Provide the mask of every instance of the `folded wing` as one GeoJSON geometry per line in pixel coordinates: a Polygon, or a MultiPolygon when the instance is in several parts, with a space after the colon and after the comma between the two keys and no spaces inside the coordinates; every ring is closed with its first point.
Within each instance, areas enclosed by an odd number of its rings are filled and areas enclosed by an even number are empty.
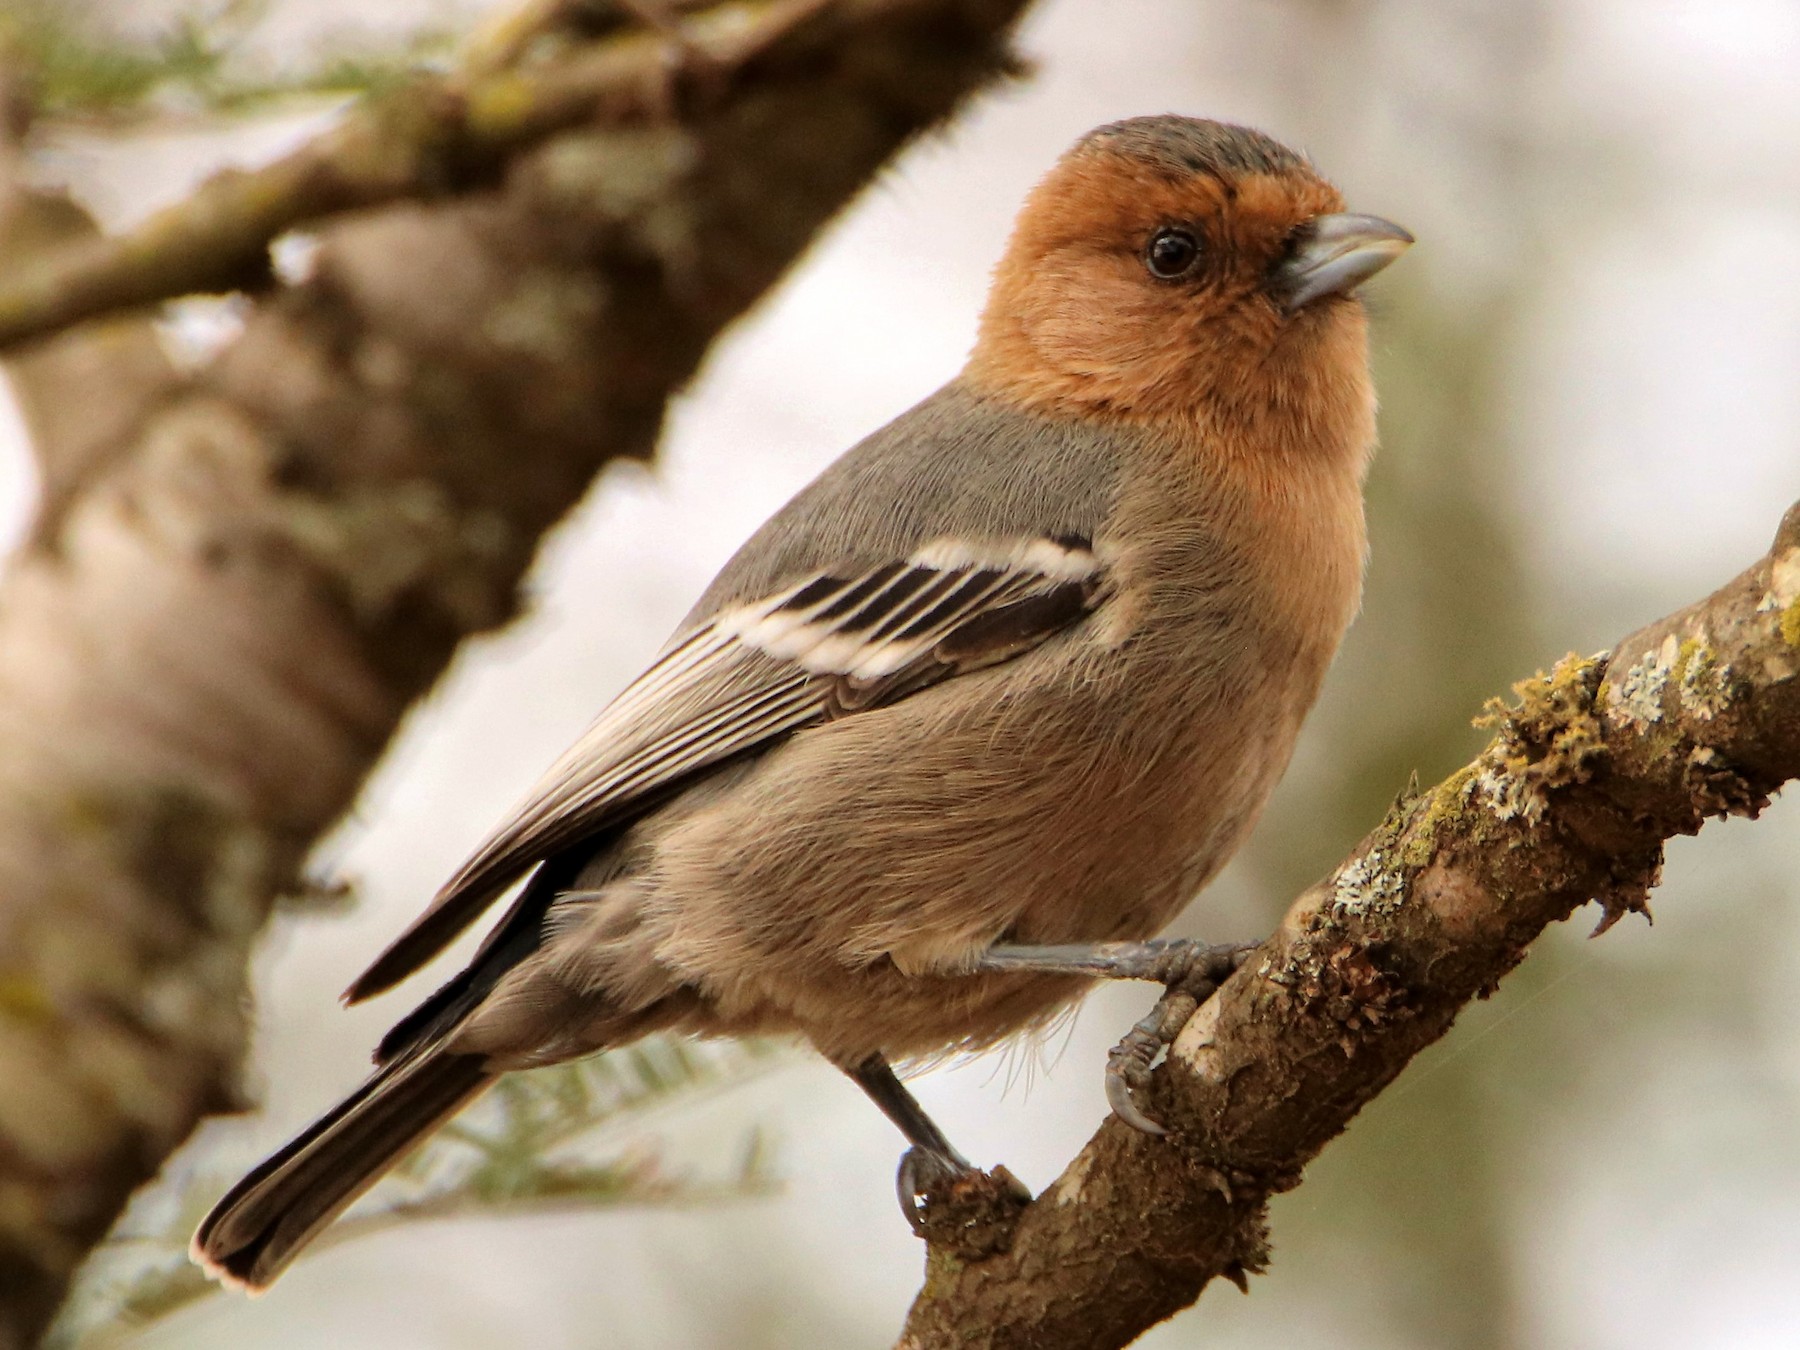
{"type": "Polygon", "coordinates": [[[352,1002],[389,988],[431,959],[512,884],[546,858],[641,815],[709,769],[767,746],[796,730],[894,701],[949,677],[1017,656],[1080,620],[1102,597],[1101,567],[1086,539],[1038,537],[1011,548],[980,548],[945,539],[852,576],[814,575],[759,601],[728,607],[680,636],[612,703],[446,885],[425,912],[370,966],[345,995],[352,1002]]]}

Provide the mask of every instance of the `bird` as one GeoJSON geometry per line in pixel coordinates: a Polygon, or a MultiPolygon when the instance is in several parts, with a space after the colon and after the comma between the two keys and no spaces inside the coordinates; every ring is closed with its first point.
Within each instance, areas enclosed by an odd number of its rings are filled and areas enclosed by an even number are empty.
{"type": "MultiPolygon", "coordinates": [[[[270,1284],[322,1228],[429,1134],[507,1072],[589,1056],[654,1033],[797,1037],[847,1073],[903,1132],[902,1206],[972,1169],[912,1097],[894,1068],[988,1047],[1053,1020],[1104,976],[1216,985],[1242,953],[1156,936],[1238,848],[1264,806],[1359,602],[1367,548],[1362,489],[1377,437],[1366,312],[1357,289],[1414,242],[1392,221],[1352,212],[1305,155],[1245,126],[1168,113],[1113,122],[1083,135],[1026,197],[994,274],[969,358],[957,377],[848,451],[763,525],[721,571],[666,644],[344,995],[354,1003],[412,976],[494,905],[510,901],[472,959],[385,1035],[365,1083],[230,1189],[196,1231],[191,1254],[214,1277],[253,1291],[270,1284]]],[[[1108,1095],[1131,1124],[1159,1129],[1112,1080],[1136,1081],[1112,1065],[1108,1095]]]]}

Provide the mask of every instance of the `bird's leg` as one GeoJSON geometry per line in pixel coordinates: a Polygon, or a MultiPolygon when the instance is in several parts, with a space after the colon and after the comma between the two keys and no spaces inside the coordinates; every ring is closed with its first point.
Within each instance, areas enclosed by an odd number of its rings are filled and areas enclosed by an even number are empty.
{"type": "Polygon", "coordinates": [[[1139,942],[1048,945],[997,943],[978,955],[972,967],[977,972],[1024,972],[1144,980],[1191,990],[1201,1002],[1228,977],[1257,944],[1209,945],[1194,939],[1168,938],[1139,942]]]}
{"type": "Polygon", "coordinates": [[[1165,995],[1109,1054],[1105,1083],[1107,1098],[1115,1113],[1128,1124],[1149,1134],[1166,1134],[1166,1129],[1138,1106],[1132,1093],[1147,1086],[1150,1073],[1195,1010],[1236,970],[1256,944],[1209,945],[1192,939],[1159,939],[1145,942],[1056,945],[996,944],[979,957],[972,968],[978,972],[1020,972],[1150,980],[1165,984],[1165,995]]]}
{"type": "Polygon", "coordinates": [[[954,1147],[896,1075],[883,1056],[876,1054],[844,1070],[899,1129],[912,1147],[902,1158],[896,1180],[901,1207],[916,1235],[925,1235],[919,1198],[978,1171],[954,1147]]]}

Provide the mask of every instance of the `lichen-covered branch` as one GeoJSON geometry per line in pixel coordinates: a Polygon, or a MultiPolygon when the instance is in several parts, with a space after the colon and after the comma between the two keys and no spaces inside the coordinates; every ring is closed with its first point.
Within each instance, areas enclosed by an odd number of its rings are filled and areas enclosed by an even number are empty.
{"type": "MultiPolygon", "coordinates": [[[[489,186],[446,201],[405,201],[325,223],[310,280],[268,292],[214,364],[140,405],[0,580],[0,1083],[0,1350],[29,1344],[54,1311],[73,1266],[203,1113],[231,1107],[245,1035],[243,987],[249,944],[316,837],[344,811],[408,706],[441,672],[461,638],[509,619],[536,543],[611,458],[651,453],[669,395],[690,377],[711,339],[770,285],[819,227],[901,144],[1011,65],[1005,34],[1026,0],[847,0],[824,7],[733,6],[746,26],[789,16],[713,95],[679,117],[644,103],[593,121],[594,106],[548,123],[489,167],[489,186]]],[[[589,48],[583,60],[648,69],[645,39],[628,34],[589,48]]]]}
{"type": "Polygon", "coordinates": [[[1295,902],[1278,931],[1181,1032],[1157,1081],[1153,1108],[1173,1132],[1155,1139],[1109,1120],[1051,1187],[1019,1217],[1004,1253],[986,1256],[959,1244],[959,1229],[943,1224],[900,1343],[906,1350],[1113,1349],[1190,1303],[1218,1275],[1242,1284],[1267,1261],[1264,1215],[1268,1197],[1299,1184],[1304,1166],[1423,1048],[1445,1033],[1466,1003],[1491,991],[1543,929],[1591,900],[1602,905],[1601,928],[1645,904],[1668,837],[1696,832],[1710,816],[1755,813],[1800,765],[1800,504],[1789,511],[1768,556],[1712,596],[1628,637],[1607,655],[1575,658],[1516,686],[1517,706],[1489,708],[1495,736],[1478,760],[1429,791],[1402,800],[1344,863],[1295,902]]]}

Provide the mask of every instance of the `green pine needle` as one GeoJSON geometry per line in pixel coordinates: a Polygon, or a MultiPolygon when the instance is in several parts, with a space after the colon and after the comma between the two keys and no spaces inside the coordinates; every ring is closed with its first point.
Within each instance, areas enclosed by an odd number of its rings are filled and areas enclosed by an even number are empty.
{"type": "MultiPolygon", "coordinates": [[[[731,1167],[713,1173],[671,1168],[641,1134],[645,1115],[664,1108],[687,1107],[782,1063],[780,1051],[761,1042],[697,1043],[657,1036],[600,1057],[504,1077],[482,1100],[427,1141],[312,1245],[315,1252],[412,1222],[633,1205],[701,1205],[770,1194],[777,1188],[767,1137],[757,1128],[748,1132],[731,1167]]],[[[234,1175],[209,1170],[184,1176],[181,1193],[151,1196],[160,1222],[127,1218],[90,1259],[45,1344],[47,1350],[93,1350],[127,1344],[137,1331],[218,1291],[185,1255],[191,1232],[234,1175]]]]}

